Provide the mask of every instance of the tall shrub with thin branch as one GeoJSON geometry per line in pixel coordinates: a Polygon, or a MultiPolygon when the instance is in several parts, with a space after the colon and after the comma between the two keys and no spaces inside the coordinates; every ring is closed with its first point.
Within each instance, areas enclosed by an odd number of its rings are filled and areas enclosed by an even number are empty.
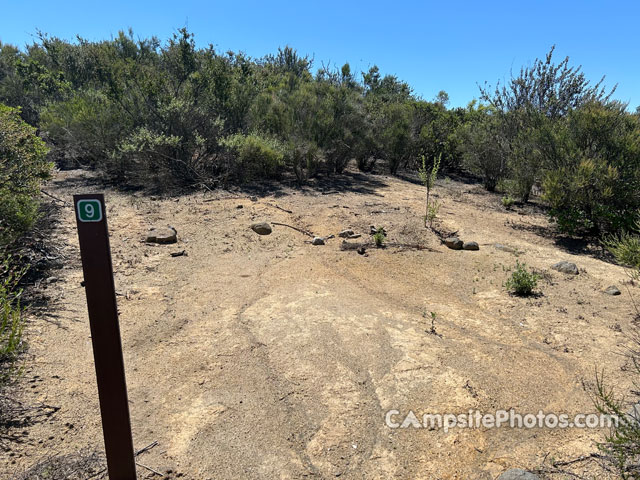
{"type": "Polygon", "coordinates": [[[418,171],[419,177],[426,188],[425,218],[425,228],[429,227],[432,228],[434,218],[436,218],[440,203],[436,202],[431,203],[430,193],[435,184],[435,183],[440,165],[441,155],[436,156],[430,169],[427,168],[426,163],[426,159],[424,155],[421,156],[422,164],[418,171]]]}

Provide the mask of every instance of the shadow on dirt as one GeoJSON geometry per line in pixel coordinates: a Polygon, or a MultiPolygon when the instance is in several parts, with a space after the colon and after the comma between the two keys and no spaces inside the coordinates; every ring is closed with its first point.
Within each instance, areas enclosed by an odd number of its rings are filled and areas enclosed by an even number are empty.
{"type": "Polygon", "coordinates": [[[553,240],[555,245],[567,254],[576,255],[585,255],[608,263],[615,264],[615,259],[601,244],[595,237],[588,237],[584,238],[567,235],[560,233],[552,226],[546,226],[524,223],[517,223],[513,222],[509,225],[515,230],[530,232],[540,237],[553,240]]]}
{"type": "Polygon", "coordinates": [[[14,449],[16,445],[29,441],[29,433],[27,428],[35,424],[48,421],[61,407],[43,404],[25,405],[16,399],[19,393],[14,390],[18,387],[14,386],[4,387],[0,395],[0,449],[7,451],[14,449]]]}

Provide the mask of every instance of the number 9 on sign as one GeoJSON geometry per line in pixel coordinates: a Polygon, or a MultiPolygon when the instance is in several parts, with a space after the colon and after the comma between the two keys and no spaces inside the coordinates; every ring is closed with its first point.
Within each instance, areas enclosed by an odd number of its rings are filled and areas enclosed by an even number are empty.
{"type": "Polygon", "coordinates": [[[86,200],[78,200],[77,205],[78,219],[82,222],[100,222],[102,219],[102,206],[100,201],[91,199],[86,200]]]}

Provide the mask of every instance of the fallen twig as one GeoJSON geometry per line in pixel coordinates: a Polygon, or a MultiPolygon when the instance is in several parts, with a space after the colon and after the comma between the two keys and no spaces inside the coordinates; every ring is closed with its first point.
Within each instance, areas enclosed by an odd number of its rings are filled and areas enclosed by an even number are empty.
{"type": "Polygon", "coordinates": [[[44,190],[41,189],[40,191],[45,195],[57,201],[62,203],[64,206],[68,206],[69,204],[69,203],[49,193],[44,190]]]}
{"type": "Polygon", "coordinates": [[[207,203],[216,201],[231,200],[245,199],[248,197],[244,196],[232,196],[230,197],[225,197],[211,198],[202,200],[203,203],[207,203]]]}
{"type": "Polygon", "coordinates": [[[136,461],[136,465],[144,468],[159,476],[163,476],[163,474],[152,468],[136,461]]]}
{"type": "Polygon", "coordinates": [[[539,469],[532,470],[533,473],[544,474],[550,474],[554,475],[558,474],[565,475],[581,480],[588,480],[588,478],[574,473],[569,471],[556,468],[551,469],[547,468],[539,469]]]}
{"type": "Polygon", "coordinates": [[[271,206],[287,213],[292,214],[293,212],[293,211],[285,209],[281,207],[276,204],[267,203],[267,205],[271,206]]]}
{"type": "Polygon", "coordinates": [[[556,467],[561,466],[565,466],[591,459],[606,459],[606,457],[600,454],[592,453],[588,455],[584,455],[574,459],[566,461],[557,461],[552,463],[552,466],[556,467]]]}
{"type": "Polygon", "coordinates": [[[158,441],[155,441],[150,444],[146,446],[141,449],[137,450],[134,455],[137,456],[150,450],[154,447],[158,445],[158,441]]]}
{"type": "Polygon", "coordinates": [[[277,222],[270,222],[274,225],[285,226],[295,230],[308,236],[312,238],[316,236],[314,234],[310,232],[296,227],[288,224],[277,222]]]}

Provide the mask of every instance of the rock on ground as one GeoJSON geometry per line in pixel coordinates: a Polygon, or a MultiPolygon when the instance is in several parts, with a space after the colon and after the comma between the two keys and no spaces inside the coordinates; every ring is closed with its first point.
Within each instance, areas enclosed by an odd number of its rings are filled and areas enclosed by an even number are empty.
{"type": "Polygon", "coordinates": [[[177,242],[177,232],[174,228],[164,227],[153,227],[149,232],[146,238],[146,242],[162,244],[169,244],[177,242]]]}
{"type": "Polygon", "coordinates": [[[606,294],[615,296],[620,295],[621,295],[621,290],[620,292],[619,288],[614,285],[607,287],[603,292],[606,294]]]}
{"type": "Polygon", "coordinates": [[[521,469],[517,468],[515,469],[511,469],[505,472],[499,476],[497,480],[540,480],[540,478],[536,475],[521,469]]]}
{"type": "Polygon", "coordinates": [[[561,261],[553,265],[551,268],[562,273],[569,274],[578,275],[579,272],[577,266],[573,263],[565,261],[561,261]]]}
{"type": "Polygon", "coordinates": [[[510,253],[516,253],[517,251],[517,249],[513,247],[506,245],[498,243],[496,243],[495,245],[494,243],[494,248],[498,250],[503,251],[510,253]]]}
{"type": "Polygon", "coordinates": [[[463,249],[466,250],[471,250],[475,251],[479,250],[479,246],[477,242],[473,241],[469,241],[471,242],[464,242],[463,245],[463,249]]]}
{"type": "Polygon", "coordinates": [[[444,242],[447,247],[451,249],[457,250],[461,250],[463,247],[463,241],[456,237],[450,237],[446,239],[445,238],[444,242]]]}
{"type": "Polygon", "coordinates": [[[340,250],[347,251],[352,250],[356,250],[362,247],[366,247],[366,244],[362,243],[353,242],[349,242],[345,240],[344,239],[342,243],[340,246],[340,250]]]}
{"type": "Polygon", "coordinates": [[[354,235],[354,231],[349,229],[345,230],[344,230],[339,233],[338,236],[342,238],[348,238],[354,235]]]}
{"type": "Polygon", "coordinates": [[[320,237],[314,237],[313,242],[312,240],[312,245],[325,245],[325,241],[324,238],[320,237]]]}
{"type": "Polygon", "coordinates": [[[270,224],[266,222],[258,222],[260,223],[255,223],[251,225],[251,229],[255,232],[261,235],[268,235],[272,233],[272,228],[270,224]]]}
{"type": "Polygon", "coordinates": [[[377,227],[373,225],[371,225],[370,228],[370,233],[371,235],[375,235],[378,231],[378,228],[382,228],[382,232],[386,237],[387,233],[387,232],[385,228],[383,227],[377,227]]]}

